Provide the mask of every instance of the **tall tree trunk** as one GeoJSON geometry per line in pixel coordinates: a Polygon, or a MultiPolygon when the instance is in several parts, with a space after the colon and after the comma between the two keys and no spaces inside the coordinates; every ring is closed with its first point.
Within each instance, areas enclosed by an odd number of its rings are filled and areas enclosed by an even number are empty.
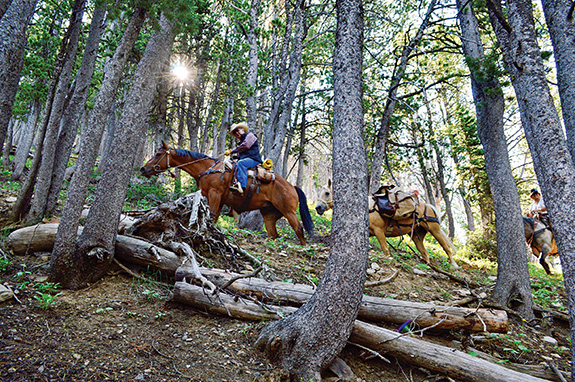
{"type": "Polygon", "coordinates": [[[65,173],[77,132],[81,116],[84,110],[90,87],[99,45],[105,25],[106,10],[103,8],[96,8],[92,16],[90,29],[81,65],[75,79],[75,89],[68,106],[64,112],[57,141],[55,153],[55,160],[52,172],[52,177],[45,212],[48,215],[54,214],[65,173]]]}
{"type": "MultiPolygon", "coordinates": [[[[61,74],[69,61],[70,52],[69,49],[74,39],[73,36],[76,31],[77,22],[72,22],[74,15],[76,15],[80,7],[83,11],[84,2],[80,0],[76,0],[73,6],[69,25],[64,36],[61,41],[58,55],[55,62],[47,92],[47,98],[42,113],[41,122],[36,136],[34,141],[37,142],[35,153],[30,168],[19,192],[17,200],[13,206],[10,217],[12,221],[17,221],[24,217],[28,211],[34,188],[43,153],[43,145],[46,135],[56,97],[57,88],[61,82],[60,81],[61,74]]],[[[62,99],[61,106],[64,103],[62,99]]]]}
{"type": "Polygon", "coordinates": [[[12,109],[20,78],[23,61],[24,49],[26,45],[26,32],[35,8],[37,0],[13,0],[7,8],[8,2],[4,1],[1,4],[5,11],[0,20],[0,154],[2,149],[6,135],[8,125],[12,115],[12,109]]]}
{"type": "MultiPolygon", "coordinates": [[[[279,53],[274,54],[272,60],[272,92],[271,109],[267,121],[264,127],[262,144],[264,157],[269,157],[275,137],[275,128],[279,120],[279,115],[282,109],[282,103],[287,89],[288,83],[287,78],[288,74],[287,69],[289,55],[290,43],[292,36],[292,31],[294,22],[295,10],[291,8],[292,2],[284,2],[286,19],[285,24],[285,31],[279,53]]],[[[274,33],[272,46],[277,46],[276,36],[274,33]]]]}
{"type": "Polygon", "coordinates": [[[524,317],[529,319],[533,318],[533,303],[529,278],[528,265],[519,197],[509,160],[507,143],[504,131],[504,100],[500,85],[496,77],[485,78],[487,71],[477,67],[478,62],[481,66],[485,58],[477,19],[470,4],[466,4],[461,0],[457,0],[462,37],[462,44],[470,67],[472,91],[477,114],[477,131],[483,147],[486,169],[493,197],[497,239],[498,277],[493,296],[498,303],[516,310],[524,317]]]}
{"type": "Polygon", "coordinates": [[[442,152],[437,141],[435,133],[433,129],[432,112],[425,89],[423,92],[428,118],[427,126],[430,134],[430,142],[436,157],[437,165],[437,180],[439,184],[441,195],[445,203],[445,210],[448,220],[448,234],[449,238],[453,239],[455,235],[455,230],[453,214],[451,203],[451,199],[447,189],[445,177],[445,168],[443,160],[442,152]]]}
{"type": "Polygon", "coordinates": [[[108,63],[82,142],[80,152],[76,164],[76,168],[69,187],[68,196],[64,207],[53,250],[50,263],[51,277],[55,280],[68,280],[68,273],[73,271],[76,267],[75,250],[77,232],[82,208],[84,203],[88,186],[98,152],[104,126],[109,112],[115,98],[123,70],[146,16],[146,11],[142,8],[136,8],[128,24],[112,58],[108,63]]]}
{"type": "Polygon", "coordinates": [[[12,0],[0,0],[0,19],[3,17],[10,4],[12,0]]]}
{"type": "MultiPolygon", "coordinates": [[[[304,0],[297,0],[294,9],[295,14],[293,44],[288,67],[287,78],[283,78],[286,83],[286,89],[280,103],[275,103],[281,107],[281,111],[276,114],[276,123],[272,125],[275,127],[273,143],[267,155],[268,158],[272,159],[274,163],[281,164],[279,160],[283,149],[289,121],[290,121],[292,108],[300,78],[302,62],[303,42],[307,34],[308,28],[306,24],[305,15],[306,12],[305,7],[304,0]]],[[[276,168],[276,172],[285,177],[286,168],[276,168]]],[[[271,117],[268,124],[272,121],[271,117]]]]}
{"type": "Polygon", "coordinates": [[[459,194],[460,194],[466,215],[467,223],[467,227],[469,231],[474,231],[476,230],[474,220],[474,218],[470,203],[467,199],[466,194],[463,188],[464,187],[459,187],[458,190],[459,194]]]}
{"type": "Polygon", "coordinates": [[[306,126],[307,122],[306,117],[306,113],[305,96],[302,96],[301,107],[302,118],[300,126],[299,152],[298,161],[298,170],[297,174],[296,183],[297,187],[303,188],[303,179],[305,160],[305,145],[306,141],[305,137],[306,133],[306,126]]]}
{"type": "Polygon", "coordinates": [[[361,300],[368,255],[367,161],[363,139],[364,130],[361,83],[363,28],[363,13],[361,0],[338,0],[336,38],[333,66],[334,70],[334,145],[333,149],[334,195],[334,206],[332,240],[324,274],[316,292],[306,304],[293,314],[277,322],[267,325],[260,334],[256,346],[281,363],[289,372],[292,381],[321,381],[320,371],[329,365],[344,347],[350,334],[361,300]]]}
{"type": "Polygon", "coordinates": [[[394,69],[394,73],[389,87],[388,94],[376,140],[374,155],[370,167],[371,171],[370,182],[370,194],[378,190],[381,180],[383,161],[386,156],[386,149],[389,133],[390,123],[397,101],[397,92],[407,66],[411,54],[423,36],[425,31],[429,25],[430,19],[436,7],[437,0],[431,0],[428,6],[426,14],[416,34],[407,45],[404,46],[398,65],[394,69]]]}
{"type": "Polygon", "coordinates": [[[543,9],[545,14],[546,22],[552,42],[557,72],[557,77],[559,92],[562,108],[562,113],[567,139],[567,145],[573,160],[575,160],[575,24],[572,18],[570,21],[567,16],[569,12],[570,8],[573,4],[573,0],[542,0],[543,9]]]}
{"type": "Polygon", "coordinates": [[[9,123],[4,144],[4,148],[1,154],[0,161],[4,167],[10,167],[10,160],[9,155],[12,148],[13,142],[13,138],[15,126],[17,123],[13,117],[9,123]]]}
{"type": "Polygon", "coordinates": [[[258,51],[257,30],[259,26],[259,11],[261,0],[252,0],[250,10],[250,24],[247,37],[249,48],[249,62],[246,82],[248,89],[248,95],[246,101],[246,120],[247,124],[250,129],[255,129],[257,117],[256,113],[257,109],[256,104],[256,94],[259,62],[258,51]]]}
{"type": "Polygon", "coordinates": [[[74,289],[85,287],[87,283],[93,282],[101,278],[106,273],[114,255],[114,247],[116,235],[123,204],[131,173],[132,173],[136,147],[147,126],[146,121],[153,99],[163,62],[169,56],[175,35],[173,31],[174,21],[170,21],[162,14],[159,24],[161,29],[153,34],[139,63],[134,76],[134,81],[126,98],[118,128],[110,149],[115,155],[109,157],[100,181],[82,234],[78,239],[73,267],[67,273],[57,272],[62,277],[57,280],[66,287],[74,289]]]}
{"type": "MultiPolygon", "coordinates": [[[[212,124],[214,110],[218,101],[220,92],[221,85],[222,65],[222,57],[218,61],[217,65],[215,83],[214,89],[211,95],[206,118],[204,122],[204,126],[203,130],[206,136],[209,128],[212,124]]],[[[207,136],[202,139],[202,145],[200,149],[200,153],[206,153],[208,148],[208,141],[207,136]]],[[[212,133],[212,150],[215,145],[217,134],[217,129],[215,123],[212,133]]]]}
{"type": "Polygon", "coordinates": [[[22,129],[22,133],[18,143],[14,159],[14,170],[11,176],[11,180],[19,180],[23,173],[30,151],[36,130],[37,123],[41,109],[41,103],[37,99],[33,101],[28,117],[27,121],[22,129]]]}
{"type": "Polygon", "coordinates": [[[63,112],[69,95],[70,87],[69,83],[72,76],[72,72],[77,52],[79,38],[85,6],[85,0],[75,0],[72,10],[70,21],[70,27],[71,31],[64,65],[59,77],[58,83],[52,104],[51,111],[46,129],[45,136],[42,144],[41,159],[37,176],[36,187],[30,211],[25,220],[29,223],[39,222],[46,212],[46,206],[50,189],[56,152],[58,133],[63,112]]]}
{"type": "Polygon", "coordinates": [[[225,148],[226,137],[228,132],[231,125],[231,120],[233,115],[234,103],[234,97],[229,94],[234,94],[233,81],[230,73],[228,76],[227,92],[228,96],[224,99],[224,109],[221,121],[219,125],[219,129],[214,128],[214,143],[212,152],[212,156],[217,158],[221,156],[224,152],[225,148]]]}
{"type": "Polygon", "coordinates": [[[102,136],[98,145],[98,152],[100,155],[100,162],[99,160],[97,171],[101,173],[104,169],[104,164],[106,163],[107,159],[110,154],[110,148],[117,126],[118,115],[117,110],[117,105],[122,103],[121,100],[114,99],[111,104],[104,119],[104,124],[102,127],[102,136]]]}

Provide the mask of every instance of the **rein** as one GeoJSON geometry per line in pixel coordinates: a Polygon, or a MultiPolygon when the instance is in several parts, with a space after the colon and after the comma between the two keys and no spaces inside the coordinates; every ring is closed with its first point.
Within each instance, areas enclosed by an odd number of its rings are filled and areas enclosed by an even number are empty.
{"type": "Polygon", "coordinates": [[[206,156],[202,158],[198,159],[175,166],[170,166],[170,150],[166,150],[163,156],[154,164],[153,169],[158,173],[166,172],[166,171],[175,179],[175,175],[171,172],[168,170],[173,169],[177,169],[185,166],[191,164],[207,159],[214,159],[206,156]],[[161,167],[158,163],[166,156],[167,167],[165,169],[161,169],[161,167]]]}

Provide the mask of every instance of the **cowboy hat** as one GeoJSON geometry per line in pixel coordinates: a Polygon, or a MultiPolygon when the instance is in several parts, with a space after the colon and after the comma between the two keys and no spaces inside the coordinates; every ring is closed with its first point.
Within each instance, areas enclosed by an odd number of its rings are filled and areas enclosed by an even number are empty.
{"type": "Polygon", "coordinates": [[[534,189],[531,189],[530,194],[530,196],[532,196],[536,194],[539,194],[539,192],[536,188],[532,188],[534,189]]]}
{"type": "Polygon", "coordinates": [[[237,129],[241,128],[247,133],[249,129],[248,128],[247,124],[245,122],[241,122],[239,123],[233,124],[230,128],[230,134],[234,134],[234,133],[237,129]]]}

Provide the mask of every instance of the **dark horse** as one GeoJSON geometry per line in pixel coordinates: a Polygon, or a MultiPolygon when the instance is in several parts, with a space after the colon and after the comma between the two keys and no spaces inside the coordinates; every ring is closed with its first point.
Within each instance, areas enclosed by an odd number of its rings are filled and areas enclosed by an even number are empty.
{"type": "Polygon", "coordinates": [[[525,237],[535,256],[539,257],[539,262],[545,270],[547,274],[552,274],[549,265],[546,260],[547,256],[551,255],[554,256],[558,255],[558,251],[552,231],[538,219],[535,219],[531,217],[523,217],[525,237]]]}
{"type": "Polygon", "coordinates": [[[248,183],[243,195],[228,190],[232,180],[232,172],[226,168],[223,162],[200,153],[179,149],[171,149],[162,141],[162,146],[152,158],[140,169],[142,174],[148,178],[171,168],[180,168],[190,174],[195,179],[200,190],[207,199],[214,222],[218,219],[224,204],[239,212],[249,211],[259,209],[263,217],[266,231],[269,237],[277,238],[276,222],[284,215],[294,230],[302,245],[306,244],[303,228],[310,234],[313,230],[313,224],[304,192],[300,189],[292,185],[283,178],[277,175],[271,183],[262,183],[256,187],[257,191],[250,191],[250,186],[254,181],[253,177],[248,178],[248,183]],[[295,213],[299,204],[303,227],[295,213]]]}

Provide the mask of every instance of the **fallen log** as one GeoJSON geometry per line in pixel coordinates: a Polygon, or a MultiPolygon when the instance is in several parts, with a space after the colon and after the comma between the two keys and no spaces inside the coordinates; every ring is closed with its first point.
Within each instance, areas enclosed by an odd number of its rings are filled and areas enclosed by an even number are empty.
{"type": "MultiPolygon", "coordinates": [[[[364,296],[360,309],[359,317],[366,320],[378,322],[383,321],[400,325],[411,319],[411,326],[417,328],[433,327],[433,330],[454,330],[483,331],[503,333],[508,330],[507,314],[502,311],[439,306],[435,305],[367,296],[364,296]]],[[[189,278],[197,278],[197,274],[184,266],[175,272],[185,259],[172,252],[131,236],[117,235],[116,256],[121,261],[154,267],[169,274],[176,272],[176,279],[189,278]]],[[[299,306],[306,302],[314,293],[314,289],[308,285],[266,281],[256,278],[236,280],[230,287],[238,293],[246,295],[255,295],[261,301],[299,306]]],[[[16,254],[40,251],[51,251],[58,224],[43,224],[36,226],[28,227],[12,232],[8,238],[8,243],[16,254]]],[[[217,286],[222,286],[237,274],[202,267],[199,272],[217,286]]]]}
{"type": "MultiPolygon", "coordinates": [[[[168,272],[172,274],[182,263],[182,259],[174,253],[154,245],[150,243],[133,237],[121,235],[117,235],[116,240],[115,253],[118,259],[141,265],[148,265],[160,270],[168,272]]],[[[28,253],[41,252],[51,252],[54,244],[58,227],[58,223],[51,223],[49,224],[41,224],[20,229],[13,232],[8,236],[7,241],[8,245],[16,255],[24,255],[28,253]]],[[[79,227],[78,234],[82,232],[83,227],[79,227]]]]}
{"type": "MultiPolygon", "coordinates": [[[[364,296],[357,317],[370,321],[395,323],[400,325],[410,320],[412,327],[424,328],[433,326],[433,330],[457,330],[462,329],[473,332],[482,331],[497,333],[504,333],[508,331],[508,321],[506,312],[499,310],[477,309],[441,306],[437,305],[368,296],[364,296]]],[[[243,295],[254,296],[263,302],[296,306],[302,306],[314,293],[314,288],[308,285],[279,282],[270,282],[257,278],[235,280],[229,287],[232,291],[243,295]]],[[[220,287],[239,275],[221,270],[214,269],[200,268],[201,273],[215,284],[220,287]]],[[[193,277],[193,273],[189,272],[186,266],[182,266],[176,272],[176,280],[189,279],[193,277]]]]}
{"type": "MultiPolygon", "coordinates": [[[[350,341],[408,362],[449,376],[461,381],[484,382],[541,382],[545,380],[515,371],[507,368],[472,356],[458,350],[431,343],[357,320],[356,319],[350,341]]],[[[263,306],[255,302],[221,293],[213,295],[207,293],[200,287],[183,282],[176,282],[174,292],[173,300],[213,313],[225,315],[236,318],[254,320],[275,320],[293,312],[297,308],[291,307],[263,306]]]]}

